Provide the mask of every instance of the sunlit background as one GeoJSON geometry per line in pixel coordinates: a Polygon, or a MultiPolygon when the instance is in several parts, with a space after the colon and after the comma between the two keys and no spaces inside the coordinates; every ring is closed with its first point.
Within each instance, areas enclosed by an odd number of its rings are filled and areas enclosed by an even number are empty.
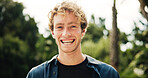
{"type": "MultiPolygon", "coordinates": [[[[140,4],[139,0],[116,0],[117,16],[117,27],[119,28],[119,32],[114,33],[119,35],[113,38],[117,41],[118,45],[114,48],[110,48],[111,46],[111,39],[114,37],[111,37],[111,33],[113,17],[112,16],[113,12],[112,9],[114,0],[70,0],[80,5],[86,14],[88,21],[89,26],[87,32],[84,37],[81,44],[83,53],[84,53],[106,63],[111,64],[110,56],[112,55],[111,51],[116,47],[119,54],[116,54],[119,58],[115,58],[116,61],[118,59],[118,71],[121,77],[122,78],[147,78],[148,76],[148,23],[146,19],[141,12],[140,4]]],[[[0,78],[25,78],[25,77],[31,68],[44,62],[50,59],[58,53],[57,46],[54,40],[50,34],[48,26],[48,14],[51,9],[58,3],[62,2],[64,0],[0,0],[0,58],[0,78]]],[[[147,5],[144,9],[148,14],[148,1],[147,5]]],[[[141,0],[146,2],[148,0],[141,0]]]]}
{"type": "MultiPolygon", "coordinates": [[[[46,29],[48,29],[48,12],[58,3],[62,2],[64,0],[43,0],[45,1],[39,0],[13,0],[15,1],[22,2],[24,4],[25,8],[23,12],[24,14],[28,14],[32,17],[34,17],[36,22],[38,22],[39,32],[42,34],[44,34],[44,37],[48,37],[49,35],[50,34],[46,32],[46,29]]],[[[118,26],[120,30],[120,31],[125,32],[128,34],[131,33],[132,29],[133,24],[134,25],[133,21],[139,22],[138,21],[138,19],[142,19],[140,14],[139,12],[139,8],[140,4],[139,4],[138,0],[117,0],[116,5],[118,12],[118,17],[117,15],[118,21],[118,26]]],[[[105,21],[105,25],[107,29],[111,29],[112,23],[112,12],[113,0],[80,0],[70,0],[79,4],[82,8],[86,14],[87,15],[87,19],[90,20],[92,13],[97,18],[102,17],[106,19],[105,21]]],[[[140,28],[143,29],[142,25],[140,28]]],[[[146,21],[144,18],[143,21],[144,19],[146,23],[146,21]]]]}
{"type": "MultiPolygon", "coordinates": [[[[48,28],[48,14],[51,9],[58,3],[62,2],[64,0],[43,0],[45,1],[39,0],[13,0],[15,1],[22,2],[24,4],[25,8],[23,12],[24,14],[28,14],[32,17],[34,17],[36,22],[38,23],[37,25],[39,29],[39,33],[42,34],[43,34],[44,37],[48,37],[50,34],[51,33],[47,32],[48,28]]],[[[126,34],[130,34],[132,31],[134,24],[133,20],[139,24],[140,29],[144,29],[144,27],[140,25],[138,20],[140,19],[144,21],[144,22],[148,22],[144,19],[143,19],[139,12],[139,9],[140,5],[138,1],[139,0],[117,0],[116,5],[118,13],[117,17],[117,21],[118,21],[117,25],[121,32],[125,32],[126,34]]],[[[79,0],[70,0],[73,1],[80,5],[82,9],[83,9],[87,16],[88,21],[90,21],[91,15],[94,14],[95,18],[97,23],[100,23],[99,22],[98,18],[100,17],[105,18],[105,24],[106,28],[110,30],[112,26],[112,12],[113,0],[79,0]]],[[[132,48],[132,45],[129,43],[125,45],[121,45],[121,50],[124,51],[128,48],[132,48]]],[[[129,38],[132,39],[132,37],[129,38]]]]}

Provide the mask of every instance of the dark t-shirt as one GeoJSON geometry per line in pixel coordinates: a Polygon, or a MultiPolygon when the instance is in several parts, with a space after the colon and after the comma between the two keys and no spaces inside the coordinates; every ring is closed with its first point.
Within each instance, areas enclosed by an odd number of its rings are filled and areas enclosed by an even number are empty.
{"type": "Polygon", "coordinates": [[[61,64],[58,60],[58,78],[92,78],[92,69],[88,68],[87,65],[88,62],[87,57],[83,62],[77,65],[71,65],[67,66],[69,65],[65,65],[61,64]]]}

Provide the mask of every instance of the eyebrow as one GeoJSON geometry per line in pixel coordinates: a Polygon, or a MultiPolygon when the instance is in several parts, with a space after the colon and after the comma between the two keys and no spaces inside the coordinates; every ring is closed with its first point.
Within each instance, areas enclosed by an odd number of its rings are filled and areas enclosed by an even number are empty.
{"type": "Polygon", "coordinates": [[[68,25],[73,24],[77,24],[79,23],[73,22],[69,22],[68,25]]]}
{"type": "Polygon", "coordinates": [[[64,23],[58,23],[54,26],[60,25],[64,25],[64,23]]]}
{"type": "MultiPolygon", "coordinates": [[[[73,24],[77,24],[79,23],[73,22],[69,22],[68,25],[73,24]]],[[[64,25],[64,23],[58,23],[54,26],[60,25],[64,25]]]]}

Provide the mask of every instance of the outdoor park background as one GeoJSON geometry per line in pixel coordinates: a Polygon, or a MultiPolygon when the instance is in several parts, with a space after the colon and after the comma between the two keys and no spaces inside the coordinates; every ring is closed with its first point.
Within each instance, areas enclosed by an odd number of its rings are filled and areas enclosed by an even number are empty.
{"type": "MultiPolygon", "coordinates": [[[[54,39],[50,35],[46,36],[46,37],[39,33],[38,21],[37,23],[34,18],[27,14],[24,14],[23,11],[25,8],[23,4],[18,2],[15,2],[11,0],[0,0],[0,77],[3,78],[25,78],[28,72],[31,68],[48,60],[53,56],[58,53],[57,46],[55,43],[54,39]]],[[[91,19],[87,21],[89,22],[89,26],[86,34],[82,42],[82,49],[83,53],[87,54],[101,61],[111,64],[116,67],[119,73],[121,78],[148,78],[148,24],[148,17],[147,17],[143,14],[142,10],[139,4],[139,12],[141,16],[141,18],[136,21],[132,21],[132,28],[130,33],[121,32],[120,29],[121,28],[117,29],[117,24],[112,24],[116,27],[114,31],[116,31],[117,32],[112,32],[111,29],[107,29],[105,24],[106,18],[100,17],[96,17],[93,13],[89,18],[91,19]],[[113,33],[118,36],[115,37],[111,37],[113,33]],[[111,50],[117,50],[115,54],[116,55],[112,55],[114,51],[111,50]],[[115,57],[114,60],[109,60],[113,58],[111,57],[115,57]],[[115,45],[114,47],[114,43],[115,41],[115,45]]],[[[147,0],[138,0],[138,2],[143,1],[144,1],[146,7],[148,7],[148,3],[147,0]]],[[[146,14],[147,12],[148,14],[148,8],[144,8],[146,14]]],[[[46,33],[50,33],[48,29],[46,29],[46,33]]],[[[112,20],[116,20],[114,16],[112,20]]],[[[117,16],[118,14],[118,10],[120,9],[117,9],[117,16]]],[[[111,15],[113,14],[114,13],[113,11],[111,15]]],[[[118,15],[117,18],[119,18],[118,15]]]]}

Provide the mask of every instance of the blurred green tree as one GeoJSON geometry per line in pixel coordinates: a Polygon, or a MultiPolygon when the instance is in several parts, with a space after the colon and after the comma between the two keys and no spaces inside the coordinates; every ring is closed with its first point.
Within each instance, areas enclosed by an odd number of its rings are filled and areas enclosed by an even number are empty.
{"type": "MultiPolygon", "coordinates": [[[[41,63],[50,59],[55,55],[58,54],[58,48],[56,44],[54,39],[53,39],[51,35],[49,37],[45,38],[41,35],[39,35],[39,38],[36,44],[36,47],[37,53],[35,57],[36,59],[37,60],[41,63]]],[[[48,30],[47,32],[49,32],[48,30]]]]}
{"type": "Polygon", "coordinates": [[[83,39],[82,43],[88,40],[92,40],[94,42],[98,42],[98,41],[102,36],[106,35],[107,36],[108,35],[108,31],[105,27],[105,19],[103,18],[99,18],[99,20],[98,25],[95,20],[95,17],[92,13],[91,17],[91,21],[89,23],[88,28],[86,34],[83,39]],[[103,33],[104,32],[106,33],[103,33]]]}
{"type": "Polygon", "coordinates": [[[127,37],[131,36],[129,37],[133,36],[134,38],[133,40],[129,40],[128,43],[132,44],[132,48],[127,49],[125,52],[121,52],[122,54],[121,59],[122,57],[121,63],[122,63],[121,65],[123,66],[121,70],[119,71],[123,71],[121,73],[121,77],[130,77],[147,78],[148,76],[148,60],[147,62],[148,56],[148,40],[147,35],[148,37],[147,23],[146,26],[144,24],[143,26],[147,27],[143,30],[139,29],[139,25],[138,27],[136,23],[135,25],[135,28],[134,28],[132,33],[127,36],[127,37]]]}
{"type": "Polygon", "coordinates": [[[87,54],[101,61],[103,61],[107,63],[109,63],[109,37],[108,39],[109,33],[109,29],[108,31],[105,27],[105,20],[104,18],[100,18],[95,20],[95,16],[93,14],[91,17],[91,21],[89,23],[87,31],[84,38],[83,37],[82,44],[82,50],[84,54],[87,54]],[[97,20],[99,21],[96,21],[97,20]]]}
{"type": "Polygon", "coordinates": [[[28,15],[23,15],[23,10],[24,8],[22,4],[17,2],[13,2],[12,0],[0,0],[0,69],[1,69],[0,73],[0,77],[5,78],[19,78],[26,77],[27,72],[28,72],[31,67],[38,63],[34,58],[34,56],[36,53],[36,48],[35,46],[38,39],[37,34],[38,36],[38,29],[35,22],[33,18],[32,18],[28,15]]]}
{"type": "Polygon", "coordinates": [[[148,76],[148,59],[147,61],[148,57],[148,23],[143,21],[139,20],[140,24],[139,23],[137,24],[136,22],[134,23],[135,25],[131,34],[128,34],[127,37],[128,42],[124,44],[130,43],[132,47],[132,48],[127,49],[125,52],[121,52],[122,54],[121,59],[123,60],[120,60],[122,64],[121,65],[123,66],[120,71],[122,71],[121,73],[121,77],[127,77],[142,78],[147,78],[148,76]],[[141,25],[143,28],[144,29],[140,29],[141,25]],[[129,39],[132,37],[134,39],[129,39]]]}

